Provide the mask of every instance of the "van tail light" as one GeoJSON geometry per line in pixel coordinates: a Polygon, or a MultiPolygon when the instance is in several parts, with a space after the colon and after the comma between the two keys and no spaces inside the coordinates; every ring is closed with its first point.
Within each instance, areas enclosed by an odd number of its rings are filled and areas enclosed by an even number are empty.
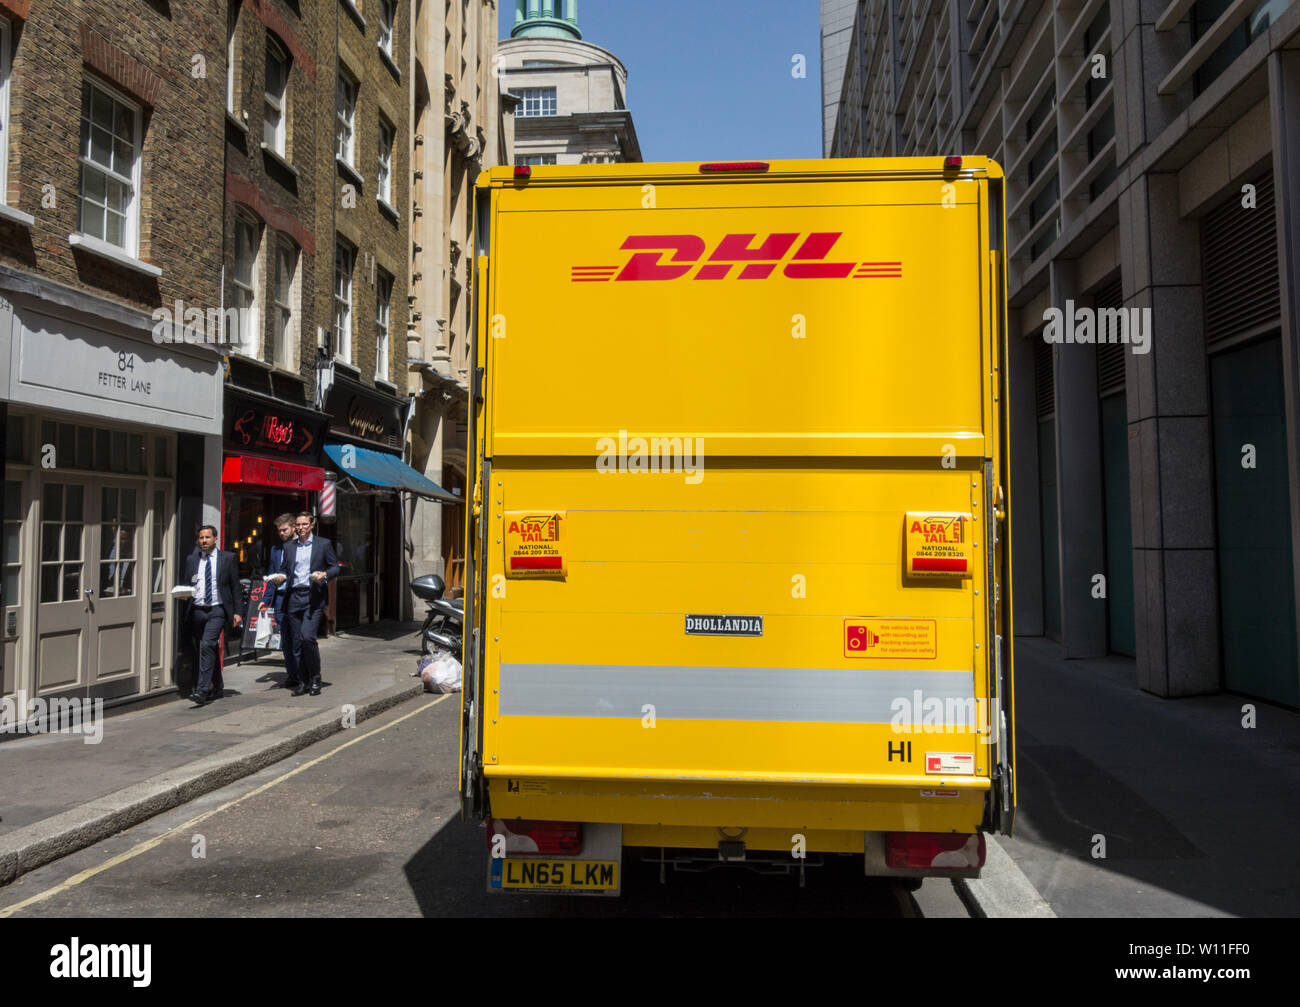
{"type": "Polygon", "coordinates": [[[986,849],[984,834],[924,833],[894,832],[886,836],[886,865],[892,868],[957,869],[981,868],[985,863],[986,849]]]}
{"type": "Polygon", "coordinates": [[[582,822],[559,822],[515,819],[507,820],[490,818],[486,820],[485,838],[490,851],[496,835],[505,836],[505,853],[514,855],[529,854],[567,855],[580,853],[582,849],[582,822]]]}
{"type": "Polygon", "coordinates": [[[699,171],[707,173],[736,172],[760,172],[767,171],[770,166],[768,162],[754,161],[738,161],[736,162],[712,162],[700,164],[699,171]]]}
{"type": "Polygon", "coordinates": [[[944,171],[959,171],[962,167],[962,156],[949,155],[944,158],[944,171]]]}

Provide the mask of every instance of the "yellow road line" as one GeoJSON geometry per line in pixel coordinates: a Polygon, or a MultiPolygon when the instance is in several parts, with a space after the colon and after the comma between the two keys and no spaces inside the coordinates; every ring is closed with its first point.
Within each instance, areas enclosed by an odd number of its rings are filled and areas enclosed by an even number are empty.
{"type": "Polygon", "coordinates": [[[194,827],[203,821],[275,786],[377,733],[384,731],[429,709],[453,695],[448,693],[391,722],[352,739],[332,750],[268,782],[241,796],[196,817],[158,836],[143,842],[96,867],[82,871],[53,887],[12,905],[0,909],[0,919],[6,918],[29,906],[49,899],[80,884],[109,869],[136,857],[158,846],[174,835],[194,827]]]}

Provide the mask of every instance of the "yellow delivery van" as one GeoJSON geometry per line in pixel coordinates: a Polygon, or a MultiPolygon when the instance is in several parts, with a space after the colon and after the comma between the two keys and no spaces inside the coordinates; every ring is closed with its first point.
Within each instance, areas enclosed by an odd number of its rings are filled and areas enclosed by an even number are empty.
{"type": "Polygon", "coordinates": [[[461,796],[465,815],[484,819],[487,884],[494,891],[618,894],[630,858],[658,860],[661,870],[731,862],[797,873],[835,853],[860,858],[865,874],[907,879],[979,875],[986,831],[1010,833],[1015,805],[1012,682],[1003,176],[985,157],[929,158],[514,167],[487,170],[477,181],[473,291],[476,325],[470,420],[461,796]]]}

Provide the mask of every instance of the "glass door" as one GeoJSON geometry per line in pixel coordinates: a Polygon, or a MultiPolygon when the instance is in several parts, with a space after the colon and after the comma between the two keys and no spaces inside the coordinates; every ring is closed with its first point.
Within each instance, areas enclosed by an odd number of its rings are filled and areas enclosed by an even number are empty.
{"type": "Polygon", "coordinates": [[[35,645],[36,686],[39,693],[88,683],[87,640],[92,587],[87,582],[85,566],[87,483],[78,479],[45,480],[41,488],[37,631],[35,645]]]}

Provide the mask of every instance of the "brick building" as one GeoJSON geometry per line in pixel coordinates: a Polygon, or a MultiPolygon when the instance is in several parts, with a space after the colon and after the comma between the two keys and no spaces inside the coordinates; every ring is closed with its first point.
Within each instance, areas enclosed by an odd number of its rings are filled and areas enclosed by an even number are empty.
{"type": "Polygon", "coordinates": [[[216,5],[193,0],[137,4],[128,19],[111,0],[0,1],[0,413],[5,433],[2,621],[3,694],[120,698],[168,688],[175,649],[175,612],[167,597],[199,521],[216,522],[221,461],[221,247],[210,236],[222,232],[222,111],[219,84],[225,13],[216,5]]]}

